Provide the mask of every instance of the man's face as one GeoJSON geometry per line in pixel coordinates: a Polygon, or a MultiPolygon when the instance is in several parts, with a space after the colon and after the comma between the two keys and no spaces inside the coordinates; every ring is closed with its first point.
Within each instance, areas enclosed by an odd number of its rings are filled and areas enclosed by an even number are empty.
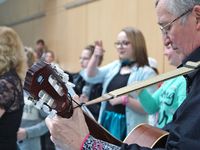
{"type": "MultiPolygon", "coordinates": [[[[191,13],[191,11],[184,15],[189,15],[185,23],[181,23],[181,20],[183,16],[178,19],[172,23],[165,29],[163,31],[163,39],[164,45],[166,46],[170,44],[172,45],[173,49],[178,51],[181,50],[180,53],[182,53],[184,57],[188,56],[191,52],[193,49],[193,36],[195,31],[195,27],[192,18],[190,17],[191,13]],[[168,31],[166,32],[164,32],[164,31],[168,31]]],[[[156,6],[156,10],[158,22],[158,24],[162,27],[160,28],[164,27],[178,17],[180,16],[175,16],[170,13],[166,8],[166,0],[160,0],[157,7],[156,6]]]]}
{"type": "Polygon", "coordinates": [[[37,45],[36,43],[36,49],[39,50],[43,50],[44,49],[44,45],[42,43],[38,43],[37,45]]]}
{"type": "Polygon", "coordinates": [[[164,54],[167,58],[170,64],[170,65],[177,66],[181,64],[182,59],[182,55],[177,53],[177,51],[172,48],[171,45],[167,45],[169,46],[164,46],[164,54]]]}

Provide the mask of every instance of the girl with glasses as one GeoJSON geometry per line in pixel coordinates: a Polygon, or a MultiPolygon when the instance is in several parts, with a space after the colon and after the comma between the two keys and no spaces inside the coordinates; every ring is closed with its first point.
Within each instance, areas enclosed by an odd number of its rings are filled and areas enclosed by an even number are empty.
{"type": "MultiPolygon", "coordinates": [[[[94,83],[103,83],[103,94],[128,85],[140,81],[144,80],[157,74],[149,66],[145,40],[142,33],[138,29],[130,27],[126,27],[121,30],[117,36],[117,42],[115,42],[116,50],[118,54],[119,59],[114,61],[111,63],[99,68],[97,66],[99,59],[104,53],[102,41],[96,41],[95,45],[95,49],[94,53],[91,58],[86,69],[86,73],[85,78],[87,82],[94,83]]],[[[99,121],[112,135],[121,140],[123,140],[130,131],[137,125],[144,122],[148,122],[148,115],[144,112],[137,99],[138,99],[137,94],[133,92],[133,93],[119,97],[113,99],[108,102],[102,102],[100,110],[99,121]]],[[[156,88],[152,87],[147,89],[152,93],[156,88]]]]}

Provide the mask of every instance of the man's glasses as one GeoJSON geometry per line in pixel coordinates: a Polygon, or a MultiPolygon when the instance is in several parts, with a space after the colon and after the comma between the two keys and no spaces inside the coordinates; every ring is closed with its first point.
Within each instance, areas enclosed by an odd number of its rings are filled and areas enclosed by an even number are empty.
{"type": "Polygon", "coordinates": [[[192,11],[193,8],[192,8],[188,10],[176,18],[170,22],[163,26],[160,26],[160,28],[163,34],[166,35],[167,35],[171,28],[173,23],[185,15],[191,11],[192,11]]]}
{"type": "Polygon", "coordinates": [[[91,58],[87,57],[81,57],[78,59],[83,60],[89,60],[91,58]]]}
{"type": "Polygon", "coordinates": [[[121,47],[125,48],[126,47],[130,44],[130,41],[125,41],[119,42],[120,41],[114,43],[114,44],[116,48],[120,48],[121,47]]]}

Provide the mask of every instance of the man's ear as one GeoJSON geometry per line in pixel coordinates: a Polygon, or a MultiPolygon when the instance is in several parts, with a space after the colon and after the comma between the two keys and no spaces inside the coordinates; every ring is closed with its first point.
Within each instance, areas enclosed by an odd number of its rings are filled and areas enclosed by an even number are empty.
{"type": "Polygon", "coordinates": [[[199,29],[200,31],[200,5],[196,5],[196,7],[195,5],[193,9],[195,16],[196,19],[196,23],[197,27],[196,25],[198,31],[199,29]]]}

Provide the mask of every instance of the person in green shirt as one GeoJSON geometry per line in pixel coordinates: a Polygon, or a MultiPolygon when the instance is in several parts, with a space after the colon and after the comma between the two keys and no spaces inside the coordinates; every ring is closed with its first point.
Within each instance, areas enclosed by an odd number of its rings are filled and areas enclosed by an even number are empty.
{"type": "MultiPolygon", "coordinates": [[[[139,92],[139,99],[141,104],[145,111],[149,114],[153,114],[157,113],[157,120],[156,125],[159,129],[163,127],[168,123],[172,121],[173,115],[178,107],[179,107],[184,100],[186,96],[186,81],[184,77],[182,76],[178,76],[178,77],[165,81],[157,91],[156,90],[152,96],[148,91],[144,89],[139,92]]],[[[168,46],[164,48],[164,54],[168,59],[171,65],[176,66],[178,66],[181,62],[182,58],[181,54],[177,54],[175,50],[174,51],[170,44],[168,46]]]]}

